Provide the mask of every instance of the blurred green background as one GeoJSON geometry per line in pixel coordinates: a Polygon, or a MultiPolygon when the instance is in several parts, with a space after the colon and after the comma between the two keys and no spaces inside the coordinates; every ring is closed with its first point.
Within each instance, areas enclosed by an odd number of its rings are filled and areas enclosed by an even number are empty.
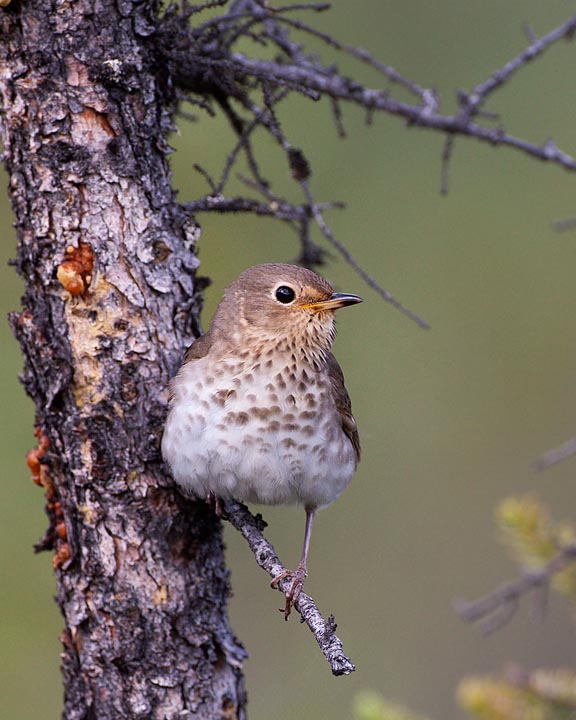
{"type": "MultiPolygon", "coordinates": [[[[328,105],[297,99],[283,106],[279,116],[294,145],[303,148],[313,167],[312,187],[318,199],[346,199],[348,208],[328,216],[334,232],[381,283],[433,325],[425,333],[381,300],[336,256],[323,272],[339,289],[363,294],[365,304],[340,313],[336,353],[345,371],[363,441],[364,457],[352,486],[336,504],[319,515],[313,536],[307,587],[325,613],[334,612],[346,650],[358,666],[355,675],[333,679],[307,628],[280,616],[280,595],[271,591],[241,538],[225,529],[234,593],[231,604],[233,626],[251,654],[246,669],[251,718],[351,718],[353,696],[368,687],[433,718],[462,717],[454,702],[454,687],[464,674],[498,671],[510,659],[528,667],[574,665],[574,632],[567,605],[553,597],[544,624],[532,622],[527,600],[506,628],[486,639],[461,621],[450,607],[454,597],[473,598],[516,574],[517,568],[505,558],[493,530],[493,507],[505,495],[536,491],[559,517],[574,518],[572,483],[576,459],[538,475],[529,470],[533,459],[576,434],[575,233],[554,233],[551,220],[576,215],[576,176],[506,149],[496,149],[468,140],[456,140],[448,198],[439,195],[441,135],[406,127],[399,120],[378,115],[369,129],[357,109],[343,109],[348,138],[340,141],[332,130],[328,105]]],[[[33,444],[33,410],[16,378],[22,363],[4,317],[19,306],[20,281],[5,262],[16,253],[11,213],[4,193],[0,200],[2,241],[0,271],[2,366],[0,447],[4,480],[0,486],[2,565],[0,629],[0,717],[15,720],[59,717],[61,704],[58,637],[62,623],[53,601],[54,583],[49,554],[34,556],[31,548],[45,528],[42,492],[32,484],[23,458],[33,444]]],[[[453,89],[472,87],[524,48],[523,21],[541,36],[569,17],[570,4],[560,1],[362,0],[336,3],[331,13],[309,17],[321,29],[368,50],[422,85],[439,89],[445,110],[453,109],[453,89]]],[[[490,103],[510,133],[538,143],[552,136],[565,151],[576,154],[576,96],[574,92],[574,43],[562,42],[519,74],[490,103]]],[[[270,221],[238,216],[204,216],[200,247],[201,273],[212,277],[203,320],[206,327],[223,288],[243,268],[261,261],[291,261],[299,252],[293,235],[270,221]]],[[[191,167],[196,161],[217,175],[232,139],[223,122],[203,119],[200,124],[180,122],[180,134],[172,138],[174,181],[183,202],[205,193],[204,181],[191,167]]],[[[270,537],[287,566],[297,564],[304,521],[302,510],[266,509],[270,537]]],[[[277,166],[272,175],[287,187],[285,160],[266,142],[264,160],[277,166]]],[[[383,81],[356,66],[355,72],[374,85],[383,81]]]]}

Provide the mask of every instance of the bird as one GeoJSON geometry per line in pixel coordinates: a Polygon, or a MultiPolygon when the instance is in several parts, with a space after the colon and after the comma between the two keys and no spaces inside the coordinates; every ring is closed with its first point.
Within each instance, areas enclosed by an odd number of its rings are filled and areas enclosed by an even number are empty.
{"type": "Polygon", "coordinates": [[[225,289],[208,332],[196,339],[185,355],[184,362],[172,382],[169,409],[162,439],[162,454],[176,482],[187,495],[217,503],[221,498],[266,505],[302,505],[306,514],[304,542],[300,561],[295,571],[286,571],[271,580],[274,587],[285,577],[293,579],[285,595],[284,615],[286,620],[304,585],[313,520],[317,511],[335,501],[350,483],[360,458],[360,441],[342,371],[331,350],[335,334],[334,314],[337,309],[363,302],[359,295],[336,292],[326,280],[309,269],[289,264],[269,263],[247,268],[225,289]]]}

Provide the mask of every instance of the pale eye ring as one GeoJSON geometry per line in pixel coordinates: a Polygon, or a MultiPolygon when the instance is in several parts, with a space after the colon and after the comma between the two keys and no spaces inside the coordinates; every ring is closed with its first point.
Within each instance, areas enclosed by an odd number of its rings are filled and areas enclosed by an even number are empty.
{"type": "Polygon", "coordinates": [[[283,304],[289,304],[293,302],[296,296],[295,291],[290,287],[286,285],[281,285],[276,289],[274,293],[276,300],[283,304]]]}

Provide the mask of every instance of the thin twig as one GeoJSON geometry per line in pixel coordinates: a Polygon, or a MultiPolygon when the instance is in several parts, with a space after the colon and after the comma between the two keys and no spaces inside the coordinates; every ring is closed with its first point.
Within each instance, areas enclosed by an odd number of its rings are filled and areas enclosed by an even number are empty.
{"type": "Polygon", "coordinates": [[[192,97],[188,95],[183,95],[182,100],[191,104],[199,107],[203,109],[210,117],[214,117],[216,113],[209,103],[201,99],[196,97],[192,97]]]}
{"type": "MultiPolygon", "coordinates": [[[[332,673],[337,676],[350,674],[355,670],[355,666],[343,652],[342,643],[335,633],[336,627],[333,616],[329,616],[327,620],[323,618],[314,601],[309,595],[302,592],[294,603],[295,609],[300,613],[302,621],[309,627],[331,668],[332,673]]],[[[273,547],[262,534],[262,519],[258,516],[253,516],[245,506],[231,499],[222,499],[222,505],[226,518],[235,529],[239,531],[246,540],[259,566],[269,574],[273,580],[287,570],[280,561],[273,547]]],[[[289,591],[292,582],[288,577],[278,582],[278,589],[284,594],[289,591]]]]}
{"type": "Polygon", "coordinates": [[[568,218],[555,220],[552,224],[554,229],[558,232],[564,232],[573,229],[576,225],[576,217],[572,217],[568,218]]]}
{"type": "Polygon", "coordinates": [[[324,220],[321,212],[315,202],[312,196],[307,182],[303,181],[301,184],[304,189],[315,220],[320,229],[326,238],[335,248],[362,279],[384,299],[403,314],[415,322],[423,329],[429,329],[430,325],[425,320],[408,308],[406,307],[387,290],[381,286],[369,275],[348,250],[334,235],[324,220]]]}
{"type": "Polygon", "coordinates": [[[218,191],[215,183],[213,179],[209,173],[201,166],[197,163],[193,163],[193,167],[198,173],[202,175],[210,187],[212,193],[216,195],[218,191]]]}
{"type": "Polygon", "coordinates": [[[443,147],[441,169],[441,195],[448,195],[449,181],[449,167],[452,156],[454,145],[454,135],[447,135],[443,147]]]}
{"type": "Polygon", "coordinates": [[[524,24],[523,22],[523,29],[529,42],[534,44],[537,40],[537,38],[532,28],[529,23],[525,22],[524,24]]]}
{"type": "MultiPolygon", "coordinates": [[[[191,33],[197,36],[203,35],[207,29],[215,27],[219,28],[225,24],[232,24],[238,20],[245,19],[254,19],[258,22],[268,18],[278,19],[280,13],[303,10],[310,10],[319,12],[330,9],[330,4],[325,3],[317,4],[297,4],[273,8],[265,8],[251,3],[247,3],[249,10],[236,12],[232,10],[224,15],[210,19],[192,29],[191,33]]],[[[225,1],[218,4],[224,4],[225,1]]]]}
{"type": "Polygon", "coordinates": [[[560,552],[538,571],[526,571],[517,579],[507,583],[498,588],[493,592],[473,602],[458,599],[454,603],[454,608],[463,619],[469,622],[480,622],[483,634],[489,634],[502,627],[512,616],[516,610],[521,597],[531,591],[547,587],[554,575],[559,573],[576,560],[576,543],[569,543],[563,547],[560,552]]]}
{"type": "Polygon", "coordinates": [[[562,39],[572,37],[576,29],[576,16],[572,16],[569,20],[539,39],[534,39],[529,46],[518,55],[492,74],[487,80],[479,84],[470,92],[469,99],[471,104],[477,107],[492,93],[506,82],[515,73],[544,52],[552,45],[562,39]]]}
{"type": "Polygon", "coordinates": [[[533,469],[538,472],[542,471],[576,454],[576,438],[571,438],[571,439],[559,446],[550,450],[535,460],[532,464],[533,469]]]}
{"type": "Polygon", "coordinates": [[[186,4],[185,7],[185,13],[191,16],[194,14],[197,14],[207,9],[212,9],[216,7],[221,7],[227,4],[228,0],[211,0],[200,5],[186,4]]]}
{"type": "MultiPolygon", "coordinates": [[[[425,320],[405,306],[366,272],[346,247],[336,238],[324,219],[321,211],[313,196],[309,186],[308,179],[310,174],[307,162],[301,151],[292,148],[279,123],[272,113],[267,114],[250,101],[244,101],[254,115],[269,131],[271,135],[275,138],[286,154],[291,168],[293,177],[301,186],[307,199],[311,214],[325,238],[335,247],[340,254],[362,279],[384,299],[403,314],[415,322],[423,329],[429,329],[430,325],[425,320]]],[[[257,185],[262,183],[253,172],[257,180],[257,185]]],[[[265,185],[266,193],[269,194],[269,189],[265,185]]]]}
{"type": "Polygon", "coordinates": [[[342,112],[340,104],[336,99],[331,99],[332,114],[333,114],[335,124],[337,131],[338,137],[342,138],[342,139],[346,138],[346,131],[343,122],[342,116],[342,112]]]}
{"type": "MultiPolygon", "coordinates": [[[[250,136],[256,127],[262,123],[262,117],[256,113],[253,119],[243,130],[236,145],[228,155],[220,180],[216,188],[216,194],[222,193],[227,183],[230,172],[236,161],[239,151],[244,148],[252,171],[257,177],[259,175],[250,143],[250,136]]],[[[274,101],[279,103],[286,95],[288,91],[282,91],[274,101]]]]}
{"type": "Polygon", "coordinates": [[[284,6],[272,7],[269,9],[275,13],[303,10],[309,10],[317,12],[322,12],[331,9],[331,3],[295,3],[284,6]]]}
{"type": "Polygon", "coordinates": [[[376,59],[370,53],[364,49],[341,43],[331,36],[307,25],[299,21],[284,17],[278,17],[278,21],[291,26],[324,41],[327,45],[352,56],[370,66],[387,77],[390,81],[399,85],[421,99],[425,105],[430,105],[435,108],[437,103],[433,92],[425,89],[402,75],[394,68],[376,59]]]}

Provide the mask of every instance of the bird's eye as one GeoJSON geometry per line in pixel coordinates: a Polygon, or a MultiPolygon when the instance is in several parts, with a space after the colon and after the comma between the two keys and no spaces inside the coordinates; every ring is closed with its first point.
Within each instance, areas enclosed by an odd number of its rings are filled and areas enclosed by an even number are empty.
{"type": "Polygon", "coordinates": [[[275,292],[275,296],[278,301],[284,304],[288,304],[292,302],[295,298],[295,291],[290,287],[282,285],[277,288],[275,292]]]}

